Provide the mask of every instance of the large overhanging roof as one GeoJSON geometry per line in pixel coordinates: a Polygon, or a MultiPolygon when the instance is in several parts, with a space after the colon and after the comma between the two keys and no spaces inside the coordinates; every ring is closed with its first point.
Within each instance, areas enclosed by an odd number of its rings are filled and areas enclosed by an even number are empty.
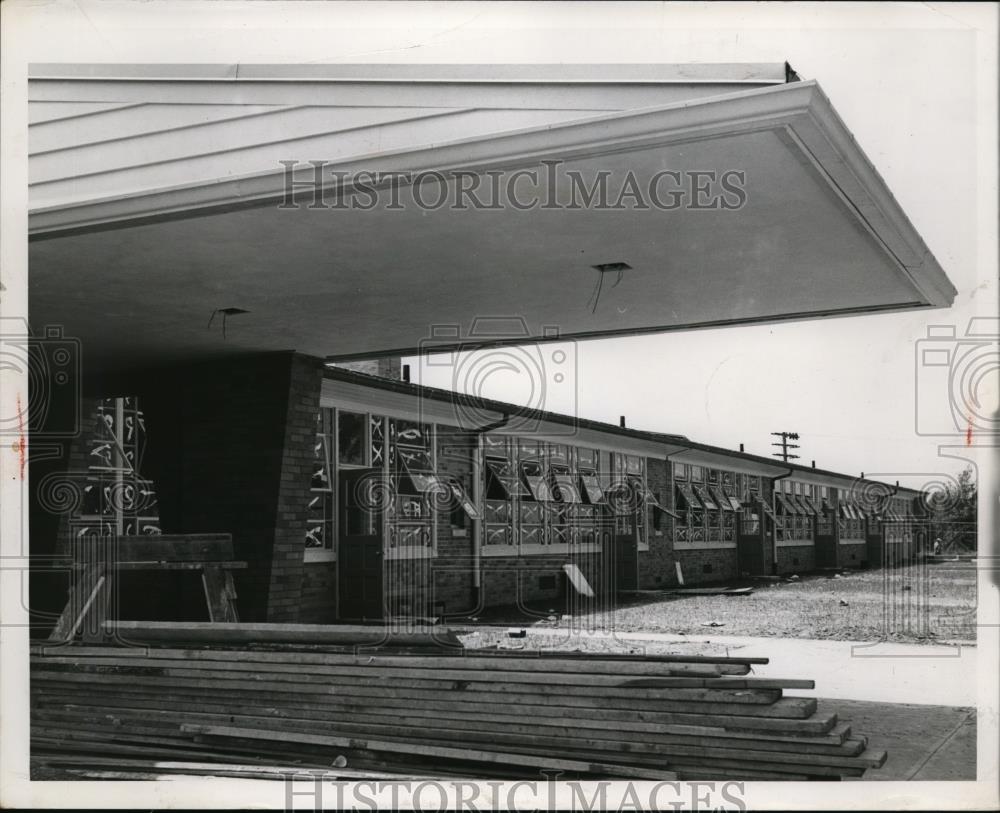
{"type": "MultiPolygon", "coordinates": [[[[815,81],[790,81],[785,65],[544,67],[388,66],[46,66],[33,66],[30,81],[30,308],[35,327],[57,323],[84,342],[88,366],[109,368],[251,351],[290,350],[337,359],[406,352],[464,340],[480,316],[510,316],[502,330],[477,331],[476,342],[523,342],[528,338],[590,337],[949,305],[955,290],[815,81]],[[459,170],[508,183],[519,169],[536,169],[539,183],[520,177],[517,193],[557,194],[552,208],[462,210],[404,205],[396,210],[384,188],[371,209],[309,208],[314,189],[301,188],[299,206],[281,209],[287,178],[282,161],[296,161],[297,182],[315,178],[309,161],[323,161],[327,201],[335,200],[335,177],[353,179],[363,172],[442,172],[453,187],[459,170]],[[573,172],[589,186],[604,174],[612,203],[632,178],[644,180],[679,172],[682,206],[636,210],[634,195],[619,208],[568,207],[573,172]],[[692,173],[707,172],[715,198],[725,172],[746,194],[722,197],[739,208],[693,209],[692,173]],[[213,312],[226,307],[250,312],[229,319],[225,337],[213,312]],[[594,265],[627,263],[622,275],[599,272],[594,265]]],[[[423,183],[425,201],[439,197],[423,183]]]]}

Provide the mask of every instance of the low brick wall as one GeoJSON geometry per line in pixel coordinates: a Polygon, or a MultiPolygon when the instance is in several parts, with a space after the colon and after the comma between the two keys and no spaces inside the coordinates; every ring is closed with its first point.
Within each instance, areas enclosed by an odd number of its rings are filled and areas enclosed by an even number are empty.
{"type": "Polygon", "coordinates": [[[778,547],[777,551],[779,575],[794,573],[805,573],[816,569],[815,552],[812,544],[800,546],[778,547]]]}
{"type": "Polygon", "coordinates": [[[716,582],[735,579],[738,575],[738,557],[736,548],[708,548],[692,550],[675,550],[674,555],[681,564],[685,585],[716,582]]]}
{"type": "Polygon", "coordinates": [[[840,567],[860,567],[866,563],[871,566],[867,561],[868,557],[867,544],[864,540],[850,541],[845,541],[841,540],[839,544],[838,558],[840,567]]]}

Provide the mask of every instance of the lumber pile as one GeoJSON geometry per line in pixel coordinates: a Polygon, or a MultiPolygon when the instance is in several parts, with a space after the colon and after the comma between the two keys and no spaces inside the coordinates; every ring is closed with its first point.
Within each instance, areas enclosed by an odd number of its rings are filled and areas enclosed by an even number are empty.
{"type": "MultiPolygon", "coordinates": [[[[402,633],[378,651],[359,653],[354,644],[336,645],[336,628],[328,628],[323,645],[308,641],[254,645],[237,628],[221,634],[229,640],[209,646],[169,641],[165,632],[134,625],[129,633],[156,641],[149,647],[73,644],[33,648],[31,660],[32,769],[55,768],[134,778],[165,773],[276,776],[289,767],[330,770],[329,776],[540,778],[539,770],[561,772],[563,778],[796,780],[853,778],[884,762],[885,752],[875,753],[832,713],[818,713],[815,699],[785,695],[786,689],[813,688],[813,681],[758,678],[749,674],[760,658],[535,653],[461,650],[415,645],[402,633]]],[[[178,625],[181,639],[194,633],[178,625]]]]}

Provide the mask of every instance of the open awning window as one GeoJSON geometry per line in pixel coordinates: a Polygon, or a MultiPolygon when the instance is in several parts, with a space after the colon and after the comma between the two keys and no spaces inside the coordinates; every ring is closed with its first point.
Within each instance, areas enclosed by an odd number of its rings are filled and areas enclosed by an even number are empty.
{"type": "Polygon", "coordinates": [[[803,515],[810,516],[817,513],[807,497],[796,495],[794,498],[800,508],[800,510],[803,515]]]}
{"type": "Polygon", "coordinates": [[[572,475],[565,473],[553,474],[553,479],[561,502],[566,503],[582,503],[580,492],[576,487],[572,475]]]}
{"type": "Polygon", "coordinates": [[[415,472],[419,472],[432,473],[434,469],[430,453],[426,450],[422,449],[410,449],[399,447],[398,452],[401,460],[408,474],[415,472]]]}
{"type": "Polygon", "coordinates": [[[739,499],[732,495],[733,494],[725,493],[723,495],[728,502],[731,508],[734,512],[738,512],[742,510],[742,505],[739,499]]]}
{"type": "Polygon", "coordinates": [[[707,493],[705,488],[700,486],[695,486],[694,489],[698,499],[707,510],[719,510],[719,508],[707,493]]]}
{"type": "Polygon", "coordinates": [[[509,462],[503,460],[491,459],[485,460],[488,473],[493,479],[494,484],[501,488],[505,493],[507,498],[511,498],[519,496],[523,493],[523,489],[518,478],[509,462]]]}
{"type": "Polygon", "coordinates": [[[580,479],[583,485],[584,491],[590,504],[600,504],[605,502],[605,495],[598,478],[596,474],[591,472],[580,472],[580,479]]]}
{"type": "Polygon", "coordinates": [[[692,509],[699,509],[702,507],[695,494],[690,484],[686,483],[678,482],[675,487],[679,493],[684,504],[682,507],[692,509]]]}
{"type": "Polygon", "coordinates": [[[629,480],[631,485],[638,497],[646,504],[676,519],[681,519],[680,514],[660,504],[653,493],[641,478],[629,476],[629,480]]]}
{"type": "Polygon", "coordinates": [[[780,519],[776,516],[770,505],[765,501],[759,497],[755,497],[756,501],[760,508],[762,513],[773,522],[776,527],[782,528],[783,524],[780,519]]]}
{"type": "Polygon", "coordinates": [[[822,512],[825,514],[829,514],[833,513],[833,509],[828,499],[823,498],[821,502],[822,502],[822,512]]]}
{"type": "Polygon", "coordinates": [[[525,483],[532,497],[539,502],[550,502],[555,501],[554,496],[539,467],[530,467],[526,466],[522,468],[522,475],[525,483]]]}
{"type": "Polygon", "coordinates": [[[824,510],[817,499],[812,497],[805,497],[804,500],[816,516],[823,516],[824,510]]]}
{"type": "Polygon", "coordinates": [[[710,486],[708,490],[714,500],[721,510],[726,511],[734,511],[733,507],[728,498],[718,486],[710,486]]]}
{"type": "Polygon", "coordinates": [[[775,495],[785,514],[790,515],[798,515],[802,512],[797,505],[789,499],[789,495],[784,494],[779,492],[775,495]]]}
{"type": "Polygon", "coordinates": [[[460,483],[453,481],[449,481],[448,486],[456,502],[469,517],[474,520],[478,520],[482,518],[481,513],[460,483]]]}

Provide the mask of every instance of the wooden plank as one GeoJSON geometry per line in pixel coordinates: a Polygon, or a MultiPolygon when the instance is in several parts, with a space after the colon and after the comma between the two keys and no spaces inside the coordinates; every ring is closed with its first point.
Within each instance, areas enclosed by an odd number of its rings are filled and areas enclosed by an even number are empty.
{"type": "Polygon", "coordinates": [[[460,641],[448,628],[426,627],[403,631],[396,631],[380,625],[345,625],[250,623],[121,621],[111,621],[106,624],[107,629],[130,641],[182,641],[213,643],[251,644],[265,642],[343,643],[361,645],[380,645],[396,641],[413,645],[418,643],[431,646],[460,646],[460,641]]]}
{"type": "Polygon", "coordinates": [[[624,766],[551,758],[537,759],[519,754],[437,746],[416,746],[406,743],[311,734],[275,732],[229,726],[211,726],[182,724],[181,730],[188,733],[197,733],[219,737],[238,737],[248,739],[291,741],[299,743],[338,747],[356,748],[393,753],[414,754],[424,757],[438,757],[446,759],[525,766],[534,769],[543,768],[649,779],[676,779],[676,775],[669,771],[652,771],[640,769],[630,769],[624,766]]]}
{"type": "MultiPolygon", "coordinates": [[[[281,696],[300,693],[318,702],[325,697],[331,700],[356,697],[416,700],[439,700],[454,703],[536,704],[542,706],[652,710],[666,703],[724,703],[727,711],[742,711],[744,707],[765,706],[768,702],[729,704],[724,699],[724,689],[703,700],[679,694],[686,691],[707,694],[712,690],[658,689],[630,689],[626,687],[555,686],[539,684],[476,683],[444,680],[411,680],[400,683],[359,676],[340,676],[333,682],[315,680],[304,683],[295,679],[295,673],[283,676],[289,680],[273,681],[264,676],[233,669],[223,680],[205,682],[202,687],[207,690],[226,691],[241,687],[254,694],[281,696]],[[230,680],[245,681],[236,686],[230,680]]],[[[95,682],[92,677],[81,677],[87,674],[102,674],[120,691],[128,691],[138,680],[169,688],[170,680],[163,672],[139,674],[127,667],[80,670],[52,667],[33,671],[37,688],[71,682],[95,682]]],[[[770,703],[778,699],[773,693],[779,690],[758,690],[770,703]]],[[[198,678],[212,676],[204,670],[188,670],[188,676],[198,678]]],[[[177,687],[189,690],[198,685],[178,679],[177,687]]]]}
{"type": "MultiPolygon", "coordinates": [[[[631,656],[584,658],[574,657],[584,653],[563,653],[539,655],[535,652],[497,653],[486,650],[415,650],[412,655],[389,650],[320,652],[212,649],[195,649],[188,647],[153,647],[92,646],[74,645],[72,653],[86,658],[125,657],[192,658],[259,663],[305,664],[335,662],[340,659],[346,662],[377,662],[392,666],[395,661],[437,669],[444,663],[452,660],[466,668],[510,669],[506,664],[519,664],[525,669],[557,671],[577,671],[582,659],[586,664],[584,671],[620,674],[660,674],[664,665],[683,665],[692,664],[749,666],[767,662],[766,658],[739,658],[680,656],[631,656]]],[[[31,655],[45,656],[51,648],[43,645],[33,645],[31,655]]]]}
{"type": "Polygon", "coordinates": [[[225,561],[234,559],[231,534],[179,534],[181,535],[137,536],[123,536],[116,539],[113,552],[121,562],[190,561],[225,561]]]}
{"type": "MultiPolygon", "coordinates": [[[[632,688],[636,689],[683,688],[753,689],[758,688],[814,688],[814,682],[810,680],[724,677],[713,678],[697,677],[621,678],[615,675],[577,673],[559,673],[559,680],[563,685],[632,688]]],[[[465,669],[439,668],[434,671],[435,679],[469,682],[502,682],[550,685],[553,680],[551,674],[519,671],[499,672],[483,669],[465,669]]],[[[401,667],[380,667],[368,673],[382,680],[427,678],[426,670],[401,667]]],[[[365,675],[356,666],[332,666],[318,667],[326,677],[348,677],[365,675]]],[[[94,664],[80,664],[77,668],[95,673],[124,673],[128,666],[113,667],[94,664]]],[[[164,672],[172,674],[197,668],[186,663],[183,667],[163,666],[164,672]]],[[[282,673],[276,670],[267,674],[272,681],[284,680],[282,673]]],[[[301,682],[309,682],[310,674],[300,674],[301,682]]],[[[39,668],[45,668],[44,660],[40,659],[34,663],[39,668]]]]}
{"type": "MultiPolygon", "coordinates": [[[[632,711],[631,716],[635,719],[652,722],[717,725],[736,730],[754,730],[789,731],[814,734],[826,733],[837,723],[836,714],[830,713],[816,714],[807,719],[788,719],[734,715],[697,714],[688,712],[654,712],[632,711]]],[[[209,687],[218,686],[215,682],[194,678],[146,678],[150,685],[173,687],[182,686],[209,687]]],[[[227,680],[227,688],[232,691],[247,690],[251,691],[270,690],[275,687],[255,681],[227,680]]],[[[329,687],[316,687],[311,684],[294,684],[298,695],[311,694],[318,696],[329,693],[329,687]]],[[[105,675],[101,682],[134,684],[136,678],[126,675],[105,675]]],[[[94,683],[90,674],[67,674],[59,677],[70,682],[94,683]]],[[[432,714],[438,714],[436,710],[429,708],[430,703],[422,703],[411,712],[416,714],[426,710],[432,714]]],[[[512,704],[509,710],[513,713],[524,713],[522,704],[512,704]]],[[[489,711],[492,704],[482,704],[489,711]]],[[[564,709],[560,709],[561,716],[568,712],[564,709]]]]}
{"type": "Polygon", "coordinates": [[[571,584],[577,593],[588,598],[593,598],[595,594],[586,578],[577,565],[569,563],[562,566],[563,570],[566,574],[571,584]]]}
{"type": "Polygon", "coordinates": [[[233,602],[235,595],[235,590],[232,586],[231,576],[227,579],[227,573],[219,566],[206,564],[202,571],[202,582],[210,619],[213,622],[235,623],[237,619],[236,611],[233,602]]]}
{"type": "Polygon", "coordinates": [[[74,638],[104,587],[104,566],[100,564],[87,565],[76,577],[70,587],[67,603],[49,636],[49,641],[60,642],[70,641],[74,638]]]}
{"type": "MultiPolygon", "coordinates": [[[[740,713],[747,706],[767,705],[781,698],[778,690],[757,690],[754,697],[761,702],[747,703],[729,703],[729,698],[735,693],[698,689],[654,690],[638,690],[642,694],[633,694],[631,690],[604,689],[593,692],[586,686],[571,692],[560,692],[559,687],[532,686],[523,691],[517,685],[495,684],[470,685],[460,689],[447,682],[442,687],[425,681],[397,686],[381,686],[363,680],[355,682],[349,689],[340,684],[341,691],[307,695],[301,700],[313,703],[354,701],[353,698],[380,698],[380,703],[398,700],[413,705],[413,701],[444,701],[448,703],[491,703],[502,707],[514,704],[557,705],[566,709],[574,707],[601,711],[636,710],[653,711],[663,703],[672,702],[684,704],[699,703],[722,704],[725,709],[740,713]]],[[[58,676],[39,672],[40,679],[32,686],[33,693],[60,692],[58,676]]],[[[111,691],[125,695],[135,691],[146,697],[150,692],[139,685],[117,683],[109,687],[93,685],[94,692],[111,691]]],[[[223,684],[212,688],[185,690],[188,694],[210,694],[226,699],[228,691],[223,684]]],[[[248,693],[242,702],[266,701],[270,693],[248,693]]],[[[287,703],[294,700],[293,692],[275,692],[273,697],[287,703]]],[[[158,694],[166,693],[160,688],[158,694]]]]}
{"type": "MultiPolygon", "coordinates": [[[[120,657],[113,652],[99,658],[75,656],[74,652],[62,650],[41,657],[40,662],[65,663],[71,660],[82,665],[126,664],[131,663],[156,666],[176,664],[215,662],[234,669],[253,669],[259,671],[301,671],[305,673],[328,667],[350,667],[367,673],[378,672],[385,668],[422,669],[429,675],[439,673],[443,668],[469,670],[479,674],[489,673],[532,672],[556,675],[578,671],[579,665],[575,663],[561,667],[559,662],[522,659],[484,662],[464,657],[453,658],[409,656],[330,654],[312,658],[305,662],[289,663],[279,659],[258,662],[226,658],[223,653],[206,650],[193,650],[183,655],[165,655],[153,648],[140,655],[130,653],[120,657]]],[[[650,664],[639,662],[620,664],[602,662],[584,670],[587,675],[609,675],[618,677],[715,676],[722,667],[746,670],[750,667],[707,664],[650,664]]]]}
{"type": "Polygon", "coordinates": [[[182,712],[174,709],[69,704],[40,718],[64,718],[78,721],[111,719],[117,724],[122,720],[132,719],[163,718],[169,723],[182,719],[206,722],[235,720],[258,727],[274,726],[286,730],[336,731],[341,734],[369,732],[392,740],[408,731],[429,739],[441,737],[465,742],[508,743],[515,745],[529,738],[535,742],[547,741],[554,747],[564,750],[577,750],[587,744],[597,749],[617,749],[632,753],[688,753],[690,748],[701,747],[782,752],[790,759],[800,753],[840,757],[856,757],[865,749],[861,741],[845,746],[804,746],[798,743],[757,741],[748,743],[721,737],[670,736],[659,732],[623,737],[621,730],[604,730],[580,726],[568,726],[546,729],[530,723],[494,725],[488,721],[472,719],[463,721],[443,718],[425,719],[400,716],[361,719],[356,715],[330,715],[304,709],[293,716],[272,716],[255,714],[253,709],[187,705],[182,712]]]}
{"type": "MultiPolygon", "coordinates": [[[[547,661],[559,662],[554,668],[577,669],[579,661],[585,661],[588,665],[607,662],[621,664],[633,662],[648,663],[689,663],[767,665],[770,659],[764,657],[738,657],[671,654],[653,655],[550,650],[459,649],[443,647],[439,649],[415,650],[414,655],[425,658],[467,658],[470,662],[480,659],[547,661]]],[[[194,650],[182,647],[158,647],[153,650],[157,653],[171,653],[179,657],[189,657],[195,652],[225,660],[275,660],[283,662],[310,662],[309,658],[322,658],[328,653],[291,650],[270,651],[264,650],[194,650]]],[[[89,656],[115,656],[132,650],[114,645],[92,647],[76,645],[73,652],[89,656]]],[[[30,646],[30,655],[43,655],[47,648],[38,644],[30,646]]],[[[342,652],[333,651],[328,654],[376,655],[382,656],[379,649],[368,653],[342,652]]],[[[393,650],[392,656],[401,655],[393,650]]]]}

